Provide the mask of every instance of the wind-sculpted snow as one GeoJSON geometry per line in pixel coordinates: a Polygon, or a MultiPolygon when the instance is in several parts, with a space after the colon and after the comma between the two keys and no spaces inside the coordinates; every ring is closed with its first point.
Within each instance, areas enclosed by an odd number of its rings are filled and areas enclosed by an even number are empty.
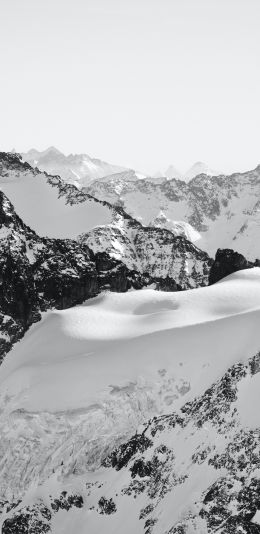
{"type": "MultiPolygon", "coordinates": [[[[259,349],[260,290],[260,268],[237,272],[214,286],[178,293],[164,293],[147,290],[122,294],[106,294],[90,300],[85,304],[68,310],[48,312],[40,322],[33,326],[5,359],[0,369],[1,412],[0,423],[1,440],[0,457],[1,492],[3,532],[11,534],[21,523],[44,524],[55,534],[62,532],[69,534],[72,526],[77,534],[102,532],[106,528],[111,531],[165,533],[193,532],[211,533],[214,526],[234,514],[232,506],[240,501],[242,509],[255,514],[256,507],[247,504],[247,486],[251,492],[258,469],[258,459],[251,470],[251,453],[258,419],[245,414],[246,401],[250,391],[249,412],[258,399],[258,382],[259,358],[251,358],[259,349]],[[76,495],[82,499],[80,506],[58,504],[55,510],[51,503],[62,500],[62,491],[73,500],[76,495]],[[222,484],[229,488],[230,500],[226,499],[222,484]],[[243,454],[246,472],[240,471],[243,454]],[[217,492],[210,491],[217,482],[217,492]],[[149,424],[144,421],[156,416],[149,424]]],[[[231,519],[231,525],[241,525],[243,512],[238,519],[231,519]]],[[[236,530],[221,530],[226,534],[236,530]]]]}

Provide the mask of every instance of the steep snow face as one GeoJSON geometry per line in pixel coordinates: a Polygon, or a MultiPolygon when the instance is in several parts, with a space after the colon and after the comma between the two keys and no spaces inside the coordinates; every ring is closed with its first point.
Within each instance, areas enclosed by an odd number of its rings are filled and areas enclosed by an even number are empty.
{"type": "Polygon", "coordinates": [[[40,170],[48,172],[49,174],[61,176],[65,181],[82,187],[88,184],[95,179],[103,178],[104,176],[125,170],[123,167],[117,165],[113,165],[98,159],[92,158],[86,154],[71,154],[66,156],[54,147],[50,147],[46,150],[41,152],[33,149],[27,152],[22,154],[24,160],[34,167],[37,166],[40,170]]]}
{"type": "Polygon", "coordinates": [[[260,256],[260,242],[258,238],[260,229],[260,165],[254,170],[244,173],[237,173],[230,176],[220,175],[211,177],[201,173],[187,183],[181,180],[161,178],[157,179],[146,179],[134,182],[127,180],[122,183],[118,194],[113,182],[93,182],[87,191],[100,199],[106,198],[109,202],[120,205],[131,215],[145,225],[153,225],[155,220],[162,228],[169,228],[180,235],[187,232],[191,240],[208,252],[210,256],[214,256],[218,248],[233,248],[252,260],[260,256]],[[164,217],[158,222],[163,211],[164,217]],[[186,223],[189,227],[184,230],[186,223]],[[181,221],[182,227],[178,226],[181,221]]]}
{"type": "Polygon", "coordinates": [[[155,415],[172,412],[202,393],[232,365],[255,354],[259,346],[260,290],[260,269],[256,268],[234,274],[214,286],[181,293],[163,293],[147,290],[123,294],[105,294],[89,301],[84,305],[64,311],[48,312],[9,353],[0,369],[0,389],[2,412],[0,418],[1,443],[0,447],[1,499],[20,498],[33,485],[46,482],[55,472],[59,479],[59,488],[68,476],[72,476],[72,485],[77,485],[77,475],[84,475],[91,469],[96,469],[107,454],[124,439],[134,433],[140,423],[155,415]]]}

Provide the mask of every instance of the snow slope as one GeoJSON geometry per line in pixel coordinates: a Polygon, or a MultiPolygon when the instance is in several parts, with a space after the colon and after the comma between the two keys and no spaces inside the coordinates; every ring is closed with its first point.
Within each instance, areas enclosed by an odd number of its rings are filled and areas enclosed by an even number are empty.
{"type": "MultiPolygon", "coordinates": [[[[90,300],[84,304],[70,309],[45,313],[41,322],[33,326],[22,341],[14,347],[1,366],[0,373],[1,390],[16,398],[19,392],[19,407],[28,410],[41,410],[57,411],[83,408],[110,394],[114,387],[124,388],[142,379],[147,380],[152,388],[158,382],[164,381],[157,377],[160,368],[165,368],[172,378],[188,381],[193,388],[205,388],[205,379],[212,380],[217,369],[221,369],[243,356],[245,349],[253,350],[252,346],[258,347],[259,340],[257,330],[253,335],[260,305],[260,267],[244,271],[240,271],[212,286],[179,293],[165,293],[152,290],[133,291],[126,294],[107,293],[90,300]],[[218,342],[220,334],[225,340],[225,348],[218,342]],[[71,392],[68,399],[67,390],[69,384],[71,392]]],[[[172,403],[165,399],[160,399],[164,411],[172,403]]]]}
{"type": "Polygon", "coordinates": [[[139,424],[157,414],[171,412],[203,392],[233,364],[249,357],[259,349],[260,289],[260,268],[255,268],[234,274],[214,286],[178,293],[161,293],[149,289],[123,294],[104,294],[72,309],[45,313],[40,322],[32,326],[25,336],[6,357],[0,369],[0,389],[1,405],[0,430],[2,437],[0,453],[1,498],[11,495],[18,498],[34,483],[41,484],[62,467],[62,476],[85,473],[90,469],[97,469],[102,459],[116,446],[135,432],[139,424]]]}
{"type": "Polygon", "coordinates": [[[59,189],[55,183],[54,177],[51,184],[49,177],[42,173],[36,174],[29,172],[26,174],[15,174],[6,178],[0,177],[0,188],[7,196],[14,206],[16,212],[24,222],[41,236],[45,237],[60,238],[75,238],[81,233],[91,230],[94,226],[109,224],[112,220],[112,212],[108,207],[96,202],[92,199],[85,200],[85,203],[70,204],[65,196],[61,196],[59,189]]]}

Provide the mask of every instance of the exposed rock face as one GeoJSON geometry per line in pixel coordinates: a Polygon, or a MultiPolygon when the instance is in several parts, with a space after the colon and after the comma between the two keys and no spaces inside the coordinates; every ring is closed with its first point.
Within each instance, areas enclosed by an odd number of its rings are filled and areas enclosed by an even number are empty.
{"type": "Polygon", "coordinates": [[[187,289],[207,285],[209,271],[212,261],[209,256],[183,237],[175,236],[169,230],[157,228],[144,227],[131,219],[127,225],[122,226],[122,215],[117,215],[114,223],[106,226],[101,226],[96,228],[92,231],[81,236],[80,241],[87,244],[95,253],[104,251],[109,255],[123,262],[131,270],[135,270],[154,279],[171,279],[178,286],[183,289],[187,289]]]}
{"type": "Polygon", "coordinates": [[[22,156],[20,154],[8,152],[0,152],[0,176],[9,176],[10,171],[23,172],[27,170],[37,173],[37,170],[32,169],[32,168],[27,162],[23,162],[22,160],[22,156]]]}
{"type": "Polygon", "coordinates": [[[167,180],[166,178],[135,180],[126,173],[119,173],[94,182],[87,188],[87,192],[100,199],[105,199],[114,204],[122,207],[130,214],[145,225],[158,223],[162,227],[170,228],[177,235],[183,235],[197,243],[213,257],[218,248],[235,248],[251,260],[260,255],[260,243],[258,238],[260,226],[259,209],[260,183],[260,165],[253,170],[243,173],[235,173],[229,176],[224,175],[212,176],[205,174],[199,174],[188,183],[177,179],[167,180]],[[202,238],[197,242],[199,233],[202,238]],[[162,211],[165,217],[159,216],[162,211]]]}
{"type": "Polygon", "coordinates": [[[209,285],[213,284],[233,273],[240,270],[251,268],[256,266],[260,266],[260,261],[256,260],[254,263],[247,260],[243,255],[238,253],[231,249],[218,249],[214,262],[212,265],[209,276],[209,285]]]}
{"type": "Polygon", "coordinates": [[[68,511],[74,508],[82,508],[83,504],[83,500],[81,496],[73,494],[74,495],[70,495],[64,490],[61,495],[50,501],[50,509],[44,503],[31,507],[29,506],[19,514],[15,515],[11,518],[5,521],[2,530],[2,534],[11,534],[15,532],[17,534],[42,534],[50,532],[50,527],[49,523],[53,514],[57,513],[60,510],[64,510],[68,511]]]}
{"type": "Polygon", "coordinates": [[[82,484],[82,494],[67,494],[65,480],[62,494],[50,495],[48,507],[40,498],[28,507],[15,502],[2,502],[2,509],[6,511],[2,531],[7,534],[26,533],[29,525],[33,534],[51,531],[52,520],[56,512],[63,507],[70,513],[71,506],[83,507],[93,514],[119,515],[122,521],[122,507],[136,517],[141,531],[147,534],[196,534],[237,534],[241,532],[258,534],[260,530],[259,523],[253,519],[260,506],[259,491],[260,448],[259,428],[244,427],[241,421],[239,398],[244,387],[250,388],[260,370],[260,355],[258,354],[244,363],[235,364],[198,398],[185,404],[179,412],[156,417],[147,423],[144,430],[116,449],[103,461],[103,468],[96,481],[93,475],[82,484]],[[121,471],[121,476],[115,477],[111,471],[121,471]],[[109,481],[113,475],[113,486],[109,481]]]}

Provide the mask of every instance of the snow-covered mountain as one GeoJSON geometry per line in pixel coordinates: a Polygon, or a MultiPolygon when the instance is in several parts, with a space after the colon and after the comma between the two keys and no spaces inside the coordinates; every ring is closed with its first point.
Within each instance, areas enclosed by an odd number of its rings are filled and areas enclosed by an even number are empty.
{"type": "Polygon", "coordinates": [[[130,288],[139,288],[148,285],[167,290],[174,290],[207,285],[210,267],[212,262],[208,255],[197,248],[185,238],[175,237],[171,231],[158,228],[144,227],[119,208],[98,200],[61,180],[59,176],[51,176],[34,169],[14,154],[0,153],[0,251],[1,279],[0,322],[1,326],[0,347],[0,357],[4,356],[14,342],[21,338],[28,327],[40,318],[40,311],[53,307],[66,308],[94,296],[104,289],[115,291],[126,291],[130,288]]]}
{"type": "Polygon", "coordinates": [[[166,170],[163,176],[165,176],[169,179],[171,179],[175,178],[180,179],[182,178],[182,174],[174,165],[170,165],[166,170]]]}
{"type": "MultiPolygon", "coordinates": [[[[45,171],[53,175],[58,175],[68,183],[71,183],[79,187],[83,187],[88,185],[93,181],[119,172],[134,173],[134,171],[121,166],[108,163],[96,158],[92,158],[86,154],[73,154],[65,155],[55,147],[52,146],[43,151],[39,151],[35,149],[31,149],[27,152],[22,153],[23,161],[28,163],[33,167],[37,167],[40,171],[45,171]]],[[[203,173],[211,176],[220,174],[216,171],[213,171],[208,165],[202,162],[197,162],[184,173],[180,172],[172,163],[164,172],[159,171],[153,175],[155,178],[162,177],[169,179],[181,179],[188,181],[198,175],[203,173]]],[[[136,179],[146,178],[146,175],[136,172],[136,179]]]]}
{"type": "Polygon", "coordinates": [[[0,153],[0,434],[0,527],[3,534],[95,534],[102,532],[136,534],[260,534],[260,458],[259,377],[260,261],[253,263],[234,250],[218,250],[214,261],[190,241],[210,240],[213,231],[230,237],[245,215],[248,222],[241,234],[252,255],[258,246],[247,238],[257,237],[260,167],[248,173],[210,178],[203,173],[187,183],[165,178],[145,179],[133,171],[125,171],[95,180],[89,188],[80,188],[27,163],[18,154],[0,153]]]}
{"type": "Polygon", "coordinates": [[[197,176],[201,174],[205,174],[208,176],[218,176],[220,173],[217,171],[210,168],[206,163],[199,161],[195,163],[184,173],[183,178],[185,181],[189,181],[197,176]]]}
{"type": "Polygon", "coordinates": [[[260,268],[238,272],[212,286],[179,293],[164,293],[151,290],[99,296],[82,305],[69,310],[48,312],[9,353],[0,368],[1,427],[0,462],[1,483],[0,490],[2,533],[7,534],[48,532],[56,534],[111,532],[162,534],[196,533],[201,534],[236,534],[240,532],[259,533],[259,414],[255,408],[259,402],[259,368],[260,268]]]}
{"type": "Polygon", "coordinates": [[[37,167],[41,170],[53,175],[59,175],[66,181],[81,187],[87,185],[92,181],[103,177],[110,174],[122,171],[127,169],[120,166],[111,164],[95,158],[92,158],[86,154],[71,154],[66,156],[54,147],[50,147],[43,151],[32,149],[25,153],[22,153],[23,160],[27,162],[33,167],[37,167]]]}
{"type": "Polygon", "coordinates": [[[105,198],[110,202],[121,206],[131,215],[145,225],[154,225],[170,229],[177,235],[183,235],[194,242],[213,257],[218,248],[232,248],[243,254],[252,260],[260,256],[260,242],[259,238],[260,226],[260,165],[255,170],[229,175],[209,176],[205,174],[200,174],[187,183],[176,179],[168,180],[164,178],[136,180],[129,180],[127,175],[117,174],[105,179],[94,182],[85,190],[99,199],[105,198]]]}
{"type": "Polygon", "coordinates": [[[184,288],[207,284],[209,269],[212,262],[206,253],[197,248],[183,237],[177,237],[169,230],[144,226],[130,216],[120,207],[115,207],[105,201],[101,201],[88,194],[85,190],[78,190],[75,186],[66,184],[59,176],[51,176],[30,167],[30,165],[22,162],[17,155],[0,153],[0,188],[12,203],[18,215],[28,226],[42,237],[75,239],[91,248],[96,253],[108,253],[110,257],[122,261],[129,269],[148,274],[155,278],[169,278],[184,288]]]}
{"type": "Polygon", "coordinates": [[[165,177],[170,180],[175,179],[179,179],[188,182],[193,178],[200,174],[205,174],[209,176],[216,176],[220,174],[219,172],[212,169],[205,163],[198,161],[191,166],[186,172],[182,172],[172,164],[163,172],[158,170],[153,176],[155,178],[165,177]]]}

